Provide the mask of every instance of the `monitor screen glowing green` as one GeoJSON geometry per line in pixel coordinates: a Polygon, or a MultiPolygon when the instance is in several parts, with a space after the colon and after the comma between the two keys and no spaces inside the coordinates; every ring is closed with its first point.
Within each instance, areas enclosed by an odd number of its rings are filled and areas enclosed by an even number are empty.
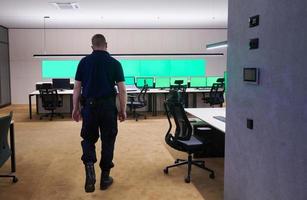
{"type": "Polygon", "coordinates": [[[190,80],[190,87],[193,88],[203,88],[207,86],[207,78],[205,77],[191,77],[190,80]]]}
{"type": "Polygon", "coordinates": [[[118,60],[121,62],[124,72],[125,76],[145,76],[149,77],[170,76],[205,76],[206,60],[201,59],[179,60],[162,59],[156,60],[130,60],[126,59],[124,60],[118,60]]]}
{"type": "Polygon", "coordinates": [[[207,87],[210,87],[214,84],[212,83],[216,83],[216,81],[218,78],[222,78],[223,77],[215,76],[208,76],[207,79],[207,87]]]}
{"type": "Polygon", "coordinates": [[[225,89],[225,93],[227,91],[228,83],[228,73],[226,70],[224,73],[225,89]]]}
{"type": "Polygon", "coordinates": [[[128,85],[134,85],[135,83],[135,77],[125,77],[125,84],[128,85]]]}
{"type": "Polygon", "coordinates": [[[42,63],[42,77],[45,78],[74,78],[79,61],[77,60],[43,60],[42,63]]]}
{"type": "Polygon", "coordinates": [[[156,77],[155,82],[155,88],[170,88],[170,77],[156,77]]]}
{"type": "MultiPolygon", "coordinates": [[[[165,77],[174,76],[179,77],[186,76],[184,77],[195,76],[205,76],[205,71],[207,62],[203,59],[160,59],[154,60],[140,59],[136,60],[130,59],[123,59],[119,60],[122,65],[124,72],[125,77],[138,77],[165,77]]],[[[80,60],[42,60],[42,78],[74,78],[79,61],[80,60]]]]}
{"type": "Polygon", "coordinates": [[[154,77],[136,77],[136,86],[140,88],[144,86],[144,82],[145,83],[147,84],[149,88],[153,88],[154,84],[154,77]]]}

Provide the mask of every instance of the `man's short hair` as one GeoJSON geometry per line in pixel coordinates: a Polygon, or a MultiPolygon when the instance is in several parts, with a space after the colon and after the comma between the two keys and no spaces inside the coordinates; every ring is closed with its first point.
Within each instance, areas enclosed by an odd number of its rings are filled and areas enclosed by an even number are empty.
{"type": "Polygon", "coordinates": [[[95,47],[101,47],[106,45],[106,41],[105,37],[101,34],[95,34],[92,38],[92,45],[95,47]]]}

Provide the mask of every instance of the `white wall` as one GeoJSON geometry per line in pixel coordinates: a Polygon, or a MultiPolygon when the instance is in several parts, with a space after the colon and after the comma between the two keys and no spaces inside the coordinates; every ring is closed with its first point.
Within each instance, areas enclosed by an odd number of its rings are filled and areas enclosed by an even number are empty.
{"type": "MultiPolygon", "coordinates": [[[[227,29],[46,29],[46,53],[51,54],[62,54],[91,53],[90,40],[93,34],[97,33],[101,33],[106,36],[108,43],[108,51],[111,53],[194,53],[205,52],[205,44],[222,41],[227,39],[227,29]]],[[[10,55],[11,79],[12,104],[24,104],[28,103],[28,93],[32,92],[35,88],[35,82],[42,81],[41,70],[41,59],[33,58],[33,54],[40,54],[44,53],[44,29],[9,29],[10,55]]],[[[226,60],[227,54],[223,56],[209,56],[203,57],[208,61],[207,70],[207,76],[222,75],[226,68],[226,60]]],[[[215,52],[223,52],[226,50],[216,50],[215,52]]]]}

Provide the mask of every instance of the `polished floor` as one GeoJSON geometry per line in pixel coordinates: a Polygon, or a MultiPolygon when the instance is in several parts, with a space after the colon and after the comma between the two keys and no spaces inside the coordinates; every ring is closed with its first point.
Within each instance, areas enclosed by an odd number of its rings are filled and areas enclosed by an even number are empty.
{"type": "MultiPolygon", "coordinates": [[[[206,159],[208,167],[213,168],[216,173],[216,179],[210,179],[207,172],[194,167],[192,171],[192,180],[190,184],[183,182],[186,174],[186,166],[171,169],[168,175],[163,174],[163,167],[173,163],[175,157],[186,158],[185,154],[177,152],[169,148],[164,142],[164,135],[168,127],[167,119],[163,116],[138,121],[130,120],[119,124],[119,133],[117,138],[114,162],[116,166],[111,174],[114,178],[114,184],[106,191],[97,190],[93,193],[88,194],[84,192],[83,186],[84,182],[84,170],[80,158],[81,154],[80,141],[80,123],[73,122],[68,116],[64,119],[40,120],[36,115],[32,121],[28,119],[27,106],[10,106],[0,110],[1,115],[11,110],[14,110],[17,168],[18,183],[14,184],[8,179],[0,179],[0,200],[56,200],[109,199],[120,200],[124,199],[143,200],[165,200],[202,200],[223,200],[223,178],[224,162],[222,158],[214,158],[206,159]]],[[[10,170],[9,161],[0,170],[0,175],[10,170]]],[[[99,169],[97,164],[95,172],[99,175],[99,169]]],[[[95,148],[100,151],[99,142],[95,148]]]]}

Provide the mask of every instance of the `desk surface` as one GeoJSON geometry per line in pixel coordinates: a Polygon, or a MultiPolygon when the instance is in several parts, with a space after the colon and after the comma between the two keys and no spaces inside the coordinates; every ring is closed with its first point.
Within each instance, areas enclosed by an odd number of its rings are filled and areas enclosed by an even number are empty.
{"type": "MultiPolygon", "coordinates": [[[[72,95],[73,94],[73,90],[57,90],[58,94],[68,94],[72,95]]],[[[36,91],[31,92],[29,95],[39,95],[39,90],[34,90],[36,91]]]]}
{"type": "Polygon", "coordinates": [[[225,127],[226,123],[214,118],[214,116],[221,116],[225,117],[226,115],[226,111],[225,107],[221,108],[186,108],[185,111],[190,114],[206,122],[217,129],[225,133],[225,127]]]}
{"type": "MultiPolygon", "coordinates": [[[[167,89],[162,90],[160,89],[150,89],[146,92],[150,94],[169,93],[169,90],[167,89]]],[[[209,89],[199,89],[189,88],[185,91],[188,93],[193,93],[204,92],[208,92],[211,90],[209,89]]],[[[64,94],[71,95],[73,94],[73,90],[57,90],[58,94],[64,94]]],[[[131,88],[127,89],[127,93],[130,94],[135,93],[139,93],[140,91],[140,89],[129,89],[131,88]]],[[[39,91],[37,90],[32,92],[28,95],[39,95],[39,91]]]]}

